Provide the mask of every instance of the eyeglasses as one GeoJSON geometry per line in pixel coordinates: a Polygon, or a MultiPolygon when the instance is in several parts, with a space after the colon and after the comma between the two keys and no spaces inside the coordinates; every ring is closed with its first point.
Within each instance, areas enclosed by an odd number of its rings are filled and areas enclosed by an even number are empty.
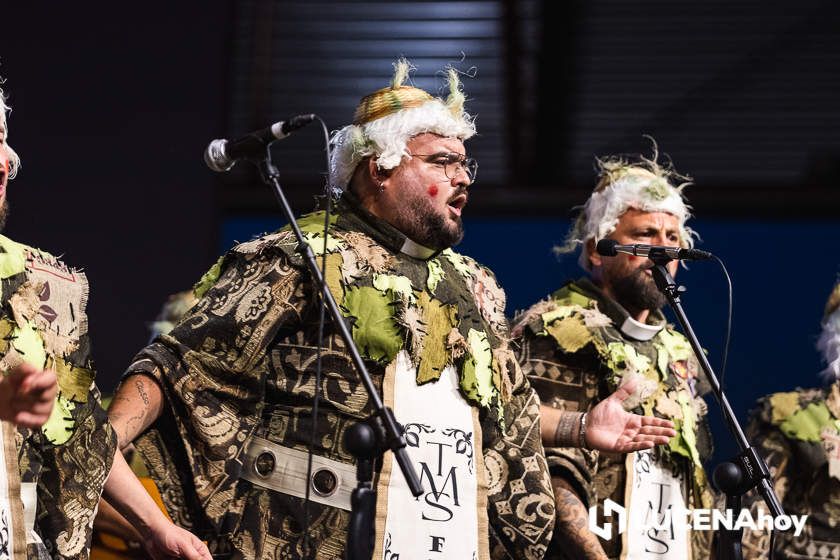
{"type": "Polygon", "coordinates": [[[477,172],[478,164],[476,160],[459,153],[449,153],[443,152],[434,154],[413,154],[409,157],[418,157],[425,158],[426,162],[443,168],[445,176],[449,179],[454,179],[459,172],[464,172],[471,183],[475,183],[477,172]]]}

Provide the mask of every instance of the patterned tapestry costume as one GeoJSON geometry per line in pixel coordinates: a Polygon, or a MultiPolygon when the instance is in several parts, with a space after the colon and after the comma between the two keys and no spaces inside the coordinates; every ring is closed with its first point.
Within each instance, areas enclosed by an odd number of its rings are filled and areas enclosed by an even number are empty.
{"type": "MultiPolygon", "coordinates": [[[[707,409],[701,395],[708,390],[698,375],[699,366],[687,340],[668,325],[659,311],[652,312],[647,325],[634,321],[622,307],[606,296],[587,278],[568,284],[518,317],[512,330],[521,342],[520,364],[545,405],[569,411],[587,411],[614,391],[623,382],[635,377],[639,384],[636,394],[624,404],[636,413],[657,416],[674,421],[678,433],[667,446],[628,455],[607,453],[575,448],[546,448],[546,454],[552,476],[561,477],[571,484],[586,508],[597,506],[600,526],[604,500],[608,498],[625,507],[631,481],[640,476],[640,467],[658,464],[680,481],[685,507],[708,507],[712,499],[701,462],[711,454],[711,440],[705,417],[707,409]]],[[[612,517],[612,538],[600,542],[609,557],[618,558],[622,549],[622,538],[612,517]]],[[[694,558],[707,558],[708,534],[693,532],[694,558]]],[[[548,557],[559,557],[562,551],[549,551],[548,557]]]]}
{"type": "MultiPolygon", "coordinates": [[[[817,345],[827,366],[821,374],[827,386],[821,389],[802,389],[769,395],[759,400],[757,409],[753,412],[748,430],[749,439],[766,460],[774,481],[774,488],[787,515],[808,515],[803,532],[797,537],[793,531],[776,531],[775,558],[840,559],[840,284],[836,284],[828,300],[817,345]]],[[[769,546],[769,533],[750,531],[744,534],[744,557],[754,559],[766,557],[769,546]]],[[[747,495],[746,505],[754,511],[766,508],[759,496],[747,495]]]]}
{"type": "MultiPolygon", "coordinates": [[[[200,283],[201,299],[177,327],[141,352],[127,372],[151,374],[161,384],[169,404],[159,422],[137,442],[174,520],[211,540],[211,549],[246,558],[301,558],[303,553],[303,489],[276,477],[276,466],[304,455],[313,429],[311,409],[314,392],[319,306],[291,233],[285,230],[236,246],[200,283]]],[[[455,486],[455,466],[441,479],[441,463],[428,468],[413,461],[425,485],[425,518],[470,509],[476,528],[476,558],[541,558],[552,532],[554,505],[539,435],[538,402],[507,345],[504,294],[489,271],[449,249],[436,254],[409,241],[399,231],[360,208],[351,193],[344,193],[326,239],[323,235],[323,212],[304,217],[300,222],[308,242],[317,254],[327,253],[326,281],[352,327],[352,335],[385,399],[400,421],[406,407],[393,397],[407,386],[418,394],[428,388],[452,393],[464,404],[471,430],[440,430],[430,424],[448,405],[425,410],[431,421],[406,424],[410,457],[430,444],[447,451],[476,479],[474,501],[457,503],[464,486],[455,486]]],[[[350,513],[346,497],[354,485],[352,458],[342,444],[346,427],[373,411],[337,330],[328,323],[324,340],[321,406],[317,420],[316,460],[335,475],[320,493],[312,480],[310,537],[317,559],[343,559],[350,513]]],[[[388,481],[402,478],[387,452],[378,479],[376,559],[415,558],[430,550],[395,550],[390,532],[402,511],[387,511],[398,493],[388,481]]],[[[406,516],[403,531],[413,531],[413,520],[406,516]]]]}
{"type": "Polygon", "coordinates": [[[51,417],[41,429],[18,428],[7,422],[2,422],[5,474],[0,490],[0,558],[87,558],[95,509],[110,468],[116,446],[116,439],[100,404],[91,363],[86,314],[88,284],[84,274],[45,252],[22,245],[0,235],[0,279],[2,283],[2,315],[0,319],[0,355],[4,372],[23,362],[56,372],[59,390],[51,417]]]}
{"type": "MultiPolygon", "coordinates": [[[[826,389],[799,389],[795,391],[773,394],[761,399],[748,428],[748,438],[766,460],[774,481],[774,488],[787,515],[808,515],[804,530],[798,538],[793,531],[776,531],[775,559],[829,559],[840,558],[840,380],[826,389]]],[[[766,558],[769,545],[769,533],[745,532],[744,542],[744,558],[766,558]]],[[[750,500],[754,511],[761,507],[766,514],[767,509],[760,497],[751,496],[750,500]]]]}

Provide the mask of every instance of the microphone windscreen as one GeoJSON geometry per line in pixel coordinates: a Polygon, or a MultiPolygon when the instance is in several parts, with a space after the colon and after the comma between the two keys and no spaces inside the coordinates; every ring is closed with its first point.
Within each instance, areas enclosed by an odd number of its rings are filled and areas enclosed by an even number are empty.
{"type": "Polygon", "coordinates": [[[616,256],[617,252],[615,248],[618,244],[616,240],[610,239],[601,239],[596,246],[596,251],[599,255],[606,256],[616,256]]]}

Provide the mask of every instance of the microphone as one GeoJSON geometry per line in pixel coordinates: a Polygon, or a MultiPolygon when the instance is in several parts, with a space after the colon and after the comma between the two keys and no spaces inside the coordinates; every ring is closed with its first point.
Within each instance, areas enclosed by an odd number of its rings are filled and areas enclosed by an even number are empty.
{"type": "Polygon", "coordinates": [[[647,258],[662,257],[672,260],[705,260],[713,258],[713,254],[709,252],[696,249],[689,249],[677,247],[658,246],[643,244],[622,245],[611,239],[601,239],[596,246],[597,253],[603,256],[615,256],[619,253],[623,253],[647,258]]]}
{"type": "Polygon", "coordinates": [[[309,124],[317,118],[315,114],[304,114],[292,117],[285,121],[279,121],[263,129],[252,132],[235,140],[215,139],[210,143],[205,151],[204,158],[206,163],[211,170],[218,172],[223,172],[228,170],[240,159],[256,156],[264,152],[265,148],[274,142],[285,138],[295,131],[309,124]]]}

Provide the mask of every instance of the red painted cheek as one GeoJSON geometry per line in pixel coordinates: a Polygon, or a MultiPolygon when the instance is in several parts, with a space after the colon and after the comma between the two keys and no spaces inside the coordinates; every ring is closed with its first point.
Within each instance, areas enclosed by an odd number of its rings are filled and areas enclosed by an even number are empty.
{"type": "Polygon", "coordinates": [[[438,186],[433,184],[428,187],[427,191],[429,196],[433,198],[437,196],[439,192],[438,186]]]}
{"type": "Polygon", "coordinates": [[[632,255],[628,255],[628,261],[631,262],[635,262],[641,259],[643,257],[640,257],[632,255]]]}

